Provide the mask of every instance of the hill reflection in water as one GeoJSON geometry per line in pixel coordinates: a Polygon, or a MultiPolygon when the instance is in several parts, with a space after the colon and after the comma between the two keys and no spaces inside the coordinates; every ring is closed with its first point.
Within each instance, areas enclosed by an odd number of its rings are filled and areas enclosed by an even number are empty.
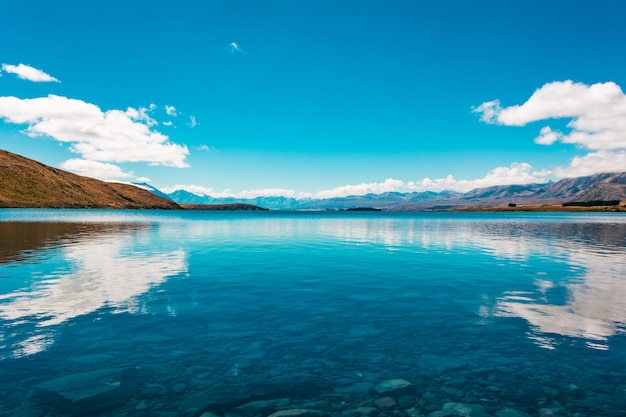
{"type": "Polygon", "coordinates": [[[130,224],[16,222],[12,223],[0,223],[2,250],[0,254],[0,275],[7,277],[0,281],[1,292],[0,317],[11,330],[8,337],[15,356],[28,355],[39,352],[54,342],[54,330],[47,327],[58,325],[71,319],[105,308],[113,312],[126,312],[137,313],[142,306],[138,297],[164,281],[169,276],[187,271],[186,254],[181,250],[154,250],[152,241],[153,225],[140,223],[130,224]]]}

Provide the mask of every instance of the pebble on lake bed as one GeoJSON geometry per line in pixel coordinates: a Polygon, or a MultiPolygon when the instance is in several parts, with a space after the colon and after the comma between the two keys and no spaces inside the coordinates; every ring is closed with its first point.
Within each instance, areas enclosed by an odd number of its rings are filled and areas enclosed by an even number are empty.
{"type": "Polygon", "coordinates": [[[415,393],[416,387],[411,383],[403,379],[392,379],[384,381],[372,388],[372,394],[382,397],[398,397],[404,395],[409,395],[415,393]]]}
{"type": "Polygon", "coordinates": [[[393,398],[386,396],[388,397],[382,397],[375,400],[374,403],[379,409],[384,410],[390,410],[395,408],[397,404],[395,400],[393,398]]]}
{"type": "Polygon", "coordinates": [[[319,410],[299,409],[287,409],[289,410],[284,410],[276,412],[267,417],[320,417],[326,414],[319,410]]]}

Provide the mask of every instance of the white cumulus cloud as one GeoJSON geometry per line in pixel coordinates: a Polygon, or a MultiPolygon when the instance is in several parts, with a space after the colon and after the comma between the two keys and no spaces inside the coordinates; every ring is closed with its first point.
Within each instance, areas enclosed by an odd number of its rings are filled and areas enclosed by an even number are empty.
{"type": "Polygon", "coordinates": [[[106,181],[113,181],[123,179],[133,178],[134,176],[132,172],[125,172],[118,166],[113,164],[75,158],[66,161],[61,164],[61,168],[74,173],[106,181]]]}
{"type": "Polygon", "coordinates": [[[578,157],[574,157],[568,167],[561,167],[554,170],[556,175],[561,178],[570,178],[608,172],[624,172],[626,169],[626,150],[619,150],[615,151],[603,151],[593,152],[583,156],[578,157]]]}
{"type": "Polygon", "coordinates": [[[164,193],[169,194],[179,190],[183,190],[200,196],[208,196],[213,195],[214,191],[213,188],[196,185],[189,185],[177,184],[171,187],[164,187],[160,188],[164,193]]]}
{"type": "Polygon", "coordinates": [[[540,135],[535,138],[535,143],[543,145],[551,145],[560,139],[563,135],[560,131],[553,131],[548,125],[540,130],[540,135]]]}
{"type": "Polygon", "coordinates": [[[145,162],[155,165],[175,167],[188,167],[185,159],[189,152],[186,146],[179,145],[170,141],[169,137],[150,128],[157,123],[147,113],[150,109],[135,109],[102,111],[98,106],[80,100],[54,95],[26,100],[15,97],[0,97],[0,117],[7,122],[28,125],[23,132],[32,137],[46,136],[62,142],[70,143],[70,150],[80,155],[86,160],[104,162],[145,162]]]}
{"type": "Polygon", "coordinates": [[[313,193],[307,192],[299,192],[289,189],[272,188],[244,190],[239,192],[233,192],[227,189],[220,192],[208,187],[193,185],[183,185],[179,184],[172,187],[161,188],[166,193],[171,193],[177,190],[184,190],[200,196],[210,196],[218,198],[241,198],[251,199],[257,197],[281,197],[301,199],[321,199],[338,198],[371,194],[379,194],[387,192],[436,191],[452,190],[462,192],[466,192],[473,189],[498,185],[505,185],[539,183],[545,183],[551,172],[546,170],[536,171],[530,164],[516,162],[507,167],[497,167],[487,173],[484,177],[471,180],[457,180],[451,174],[443,178],[435,179],[425,178],[420,181],[405,181],[389,178],[382,182],[366,183],[340,186],[332,189],[322,190],[313,193]]]}
{"type": "Polygon", "coordinates": [[[534,142],[543,145],[551,145],[557,142],[574,145],[594,152],[582,157],[575,157],[568,168],[554,169],[557,175],[577,176],[609,171],[613,166],[619,171],[626,169],[624,165],[619,168],[626,146],[626,96],[615,82],[598,83],[589,85],[568,80],[548,83],[535,91],[525,103],[503,108],[499,100],[486,102],[474,108],[474,112],[480,114],[480,119],[487,123],[511,126],[523,126],[532,122],[553,119],[570,119],[567,125],[569,132],[554,131],[551,126],[543,126],[534,142]],[[605,161],[605,165],[598,163],[599,160],[605,161]]]}
{"type": "Polygon", "coordinates": [[[406,183],[408,188],[415,191],[437,191],[450,190],[466,192],[476,188],[480,188],[501,185],[527,184],[536,183],[544,183],[551,172],[546,170],[539,171],[535,171],[530,164],[516,162],[507,167],[498,167],[491,170],[482,178],[470,180],[457,180],[451,174],[444,178],[435,179],[425,178],[420,181],[406,183]]]}
{"type": "Polygon", "coordinates": [[[451,175],[436,179],[425,178],[420,181],[405,181],[389,178],[379,183],[365,183],[353,185],[346,185],[327,190],[322,190],[315,193],[299,193],[297,198],[317,198],[321,199],[362,195],[369,194],[379,194],[387,192],[430,191],[440,192],[446,190],[465,192],[478,188],[501,185],[544,183],[551,173],[547,170],[537,171],[530,164],[516,162],[507,167],[497,167],[487,173],[484,177],[471,180],[457,180],[451,175]]]}
{"type": "Polygon", "coordinates": [[[244,190],[239,192],[232,192],[228,189],[221,191],[216,191],[212,188],[198,185],[188,185],[178,184],[171,187],[165,187],[161,188],[162,191],[168,194],[178,190],[182,190],[201,196],[209,196],[217,198],[229,198],[252,199],[256,197],[280,197],[293,198],[296,194],[294,190],[288,189],[271,188],[261,189],[244,190]]]}
{"type": "Polygon", "coordinates": [[[261,189],[245,190],[235,194],[233,196],[237,198],[244,198],[251,199],[257,197],[280,197],[293,198],[296,194],[294,190],[286,189],[270,188],[265,189],[261,189]]]}
{"type": "Polygon", "coordinates": [[[6,64],[2,64],[2,70],[8,73],[12,73],[18,76],[18,78],[34,82],[60,82],[59,80],[40,70],[30,66],[21,63],[17,65],[6,64]]]}
{"type": "Polygon", "coordinates": [[[328,198],[343,197],[355,195],[376,194],[397,191],[405,186],[403,181],[390,178],[381,183],[363,183],[355,185],[346,185],[327,190],[322,190],[317,192],[312,196],[315,198],[328,198]]]}
{"type": "Polygon", "coordinates": [[[567,118],[571,119],[567,126],[572,130],[567,134],[556,134],[549,126],[543,128],[537,142],[544,144],[551,144],[558,140],[564,143],[576,144],[593,150],[626,148],[626,97],[619,86],[612,82],[589,85],[568,81],[548,83],[534,92],[532,96],[523,104],[506,107],[501,107],[499,100],[486,102],[476,107],[473,111],[481,114],[481,121],[510,126],[523,126],[531,122],[559,118],[567,118]]]}

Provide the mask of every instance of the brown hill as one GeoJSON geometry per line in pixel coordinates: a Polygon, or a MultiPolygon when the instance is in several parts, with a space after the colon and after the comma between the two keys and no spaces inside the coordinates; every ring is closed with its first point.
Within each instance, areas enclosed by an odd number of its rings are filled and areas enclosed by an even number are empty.
{"type": "Polygon", "coordinates": [[[47,166],[38,162],[0,149],[0,207],[7,208],[105,208],[128,209],[181,209],[176,203],[157,196],[146,190],[127,184],[105,182],[91,178],[81,176],[47,166]]]}

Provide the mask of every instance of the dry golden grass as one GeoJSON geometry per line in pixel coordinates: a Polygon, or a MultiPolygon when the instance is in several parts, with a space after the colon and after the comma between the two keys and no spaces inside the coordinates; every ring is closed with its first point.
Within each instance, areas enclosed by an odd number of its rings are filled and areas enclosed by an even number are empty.
{"type": "Polygon", "coordinates": [[[626,212],[626,205],[612,206],[598,206],[588,207],[564,206],[561,204],[530,204],[526,205],[517,205],[516,207],[500,206],[492,206],[488,207],[470,206],[456,209],[453,211],[468,211],[477,212],[481,211],[488,212],[626,212]]]}
{"type": "Polygon", "coordinates": [[[38,162],[0,149],[0,207],[9,208],[108,208],[131,209],[181,209],[176,203],[157,196],[146,190],[127,184],[105,182],[91,178],[81,176],[47,166],[38,162]]]}

